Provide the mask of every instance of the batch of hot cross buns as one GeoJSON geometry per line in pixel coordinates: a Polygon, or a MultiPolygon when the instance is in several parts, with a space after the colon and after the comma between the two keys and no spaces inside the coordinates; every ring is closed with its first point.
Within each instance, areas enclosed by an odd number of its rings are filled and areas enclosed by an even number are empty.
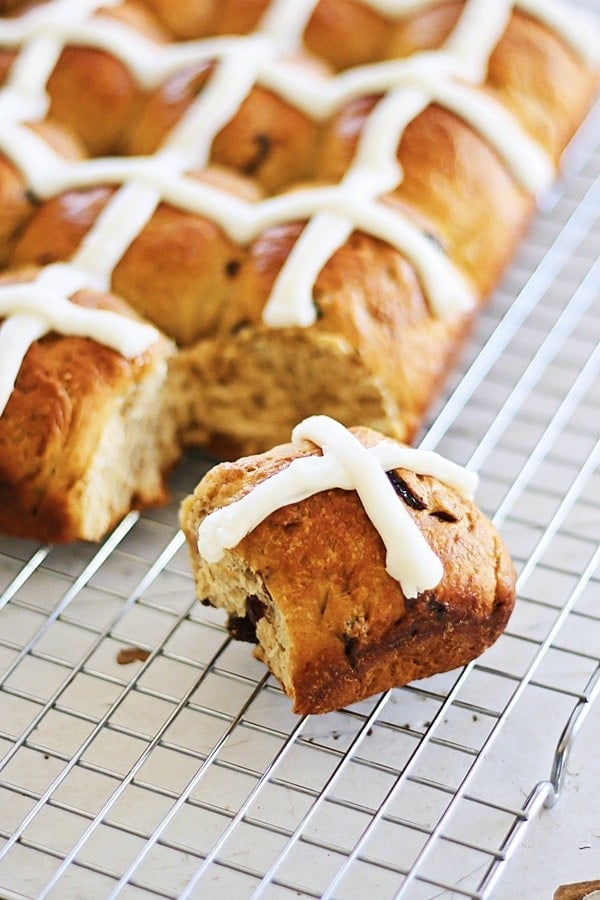
{"type": "Polygon", "coordinates": [[[502,539],[472,501],[475,476],[435,454],[413,448],[478,313],[501,277],[542,194],[557,176],[562,153],[592,104],[598,83],[599,24],[586,12],[554,0],[0,0],[0,534],[46,542],[101,539],[127,512],[167,501],[166,480],[186,448],[199,447],[218,460],[180,510],[200,599],[225,609],[232,635],[249,637],[300,713],[328,711],[406,681],[465,664],[492,643],[506,626],[515,598],[515,572],[502,539]]]}

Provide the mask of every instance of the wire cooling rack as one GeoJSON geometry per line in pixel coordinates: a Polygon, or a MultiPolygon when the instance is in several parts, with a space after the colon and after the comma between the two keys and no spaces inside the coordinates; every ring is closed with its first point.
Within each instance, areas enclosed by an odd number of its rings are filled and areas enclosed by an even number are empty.
{"type": "Polygon", "coordinates": [[[489,309],[482,316],[463,363],[422,443],[480,471],[479,503],[501,528],[517,566],[519,599],[507,631],[490,651],[465,669],[404,687],[328,716],[297,718],[277,685],[244,645],[230,641],[219,614],[195,602],[186,549],[177,526],[178,504],[210,463],[194,455],[175,473],[172,505],[141,517],[129,515],[101,547],[79,544],[60,549],[0,538],[0,896],[8,898],[305,897],[489,898],[533,817],[559,795],[570,745],[600,690],[600,428],[600,280],[598,254],[600,195],[600,117],[597,110],[568,154],[564,181],[551,197],[489,309]]]}

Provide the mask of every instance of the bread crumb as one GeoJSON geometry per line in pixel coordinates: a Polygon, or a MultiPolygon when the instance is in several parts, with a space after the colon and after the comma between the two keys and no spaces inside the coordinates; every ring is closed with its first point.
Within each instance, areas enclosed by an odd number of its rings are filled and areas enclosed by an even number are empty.
{"type": "Polygon", "coordinates": [[[150,651],[137,647],[129,647],[123,648],[118,652],[116,659],[119,665],[127,665],[137,661],[144,662],[147,660],[150,655],[150,651]]]}

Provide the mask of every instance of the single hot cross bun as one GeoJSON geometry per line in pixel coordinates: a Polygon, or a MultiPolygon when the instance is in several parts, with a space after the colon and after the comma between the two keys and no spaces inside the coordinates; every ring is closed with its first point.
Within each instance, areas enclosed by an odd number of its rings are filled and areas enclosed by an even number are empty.
{"type": "Polygon", "coordinates": [[[368,429],[355,429],[340,436],[341,425],[323,417],[313,417],[295,429],[296,440],[261,455],[221,464],[209,471],[182,507],[181,519],[190,550],[198,598],[227,612],[232,635],[256,641],[256,655],[268,665],[292,700],[295,713],[329,712],[389,688],[463,665],[480,655],[503,632],[514,604],[515,576],[508,552],[496,530],[471,501],[472,478],[435,455],[412,451],[368,429]]]}

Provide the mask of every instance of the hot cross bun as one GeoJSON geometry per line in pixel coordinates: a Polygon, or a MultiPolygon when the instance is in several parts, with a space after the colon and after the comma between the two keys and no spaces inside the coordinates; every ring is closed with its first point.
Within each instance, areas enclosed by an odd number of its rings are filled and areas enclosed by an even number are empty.
{"type": "Polygon", "coordinates": [[[295,429],[294,441],[264,453],[213,467],[183,504],[181,520],[188,541],[198,598],[227,612],[232,635],[257,642],[256,656],[265,662],[292,699],[295,713],[322,713],[350,704],[377,692],[468,663],[494,642],[506,626],[515,600],[515,575],[509,554],[498,532],[472,502],[473,476],[433,454],[409,449],[366,428],[347,431],[328,417],[311,417],[295,429]]]}

